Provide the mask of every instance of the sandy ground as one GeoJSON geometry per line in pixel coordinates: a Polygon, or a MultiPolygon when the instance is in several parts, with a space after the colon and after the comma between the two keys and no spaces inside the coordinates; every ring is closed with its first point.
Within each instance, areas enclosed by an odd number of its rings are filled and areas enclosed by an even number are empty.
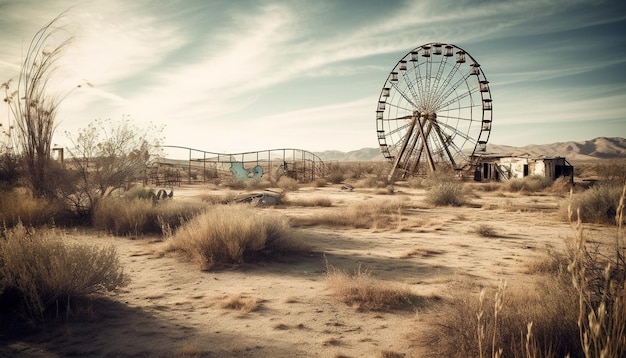
{"type": "MultiPolygon", "coordinates": [[[[362,201],[404,200],[414,208],[403,214],[402,220],[415,223],[412,228],[384,230],[314,227],[298,227],[298,234],[315,249],[312,254],[283,262],[247,264],[239,267],[206,273],[174,256],[162,254],[163,241],[159,238],[113,237],[107,234],[81,229],[69,231],[70,239],[102,245],[115,244],[125,270],[132,279],[130,285],[110,296],[110,300],[95,302],[90,321],[50,327],[43,333],[4,342],[0,354],[37,357],[84,356],[155,357],[370,357],[395,356],[418,357],[425,351],[415,333],[428,328],[436,315],[436,303],[456,294],[478,295],[482,286],[497,286],[500,280],[506,280],[509,286],[524,285],[532,289],[533,276],[526,272],[528,263],[544,258],[549,247],[562,249],[565,239],[575,233],[570,225],[557,217],[558,208],[563,198],[552,194],[531,195],[474,190],[470,207],[430,207],[424,204],[425,190],[398,187],[395,195],[382,195],[379,189],[356,189],[352,192],[341,191],[338,185],[322,188],[303,188],[287,195],[294,200],[310,197],[327,197],[334,203],[330,208],[277,207],[260,209],[276,215],[304,216],[330,210],[339,214],[349,206],[362,201]],[[376,278],[406,284],[416,294],[429,298],[424,305],[409,311],[360,312],[332,298],[325,284],[326,263],[351,271],[359,267],[369,270],[376,278]],[[246,312],[221,307],[224,300],[237,295],[259,299],[259,310],[246,312]],[[497,237],[482,237],[474,231],[481,224],[491,225],[497,237]]],[[[199,194],[217,192],[197,187],[175,189],[175,200],[191,200],[199,194]]],[[[601,227],[589,227],[589,232],[609,230],[601,227]]]]}

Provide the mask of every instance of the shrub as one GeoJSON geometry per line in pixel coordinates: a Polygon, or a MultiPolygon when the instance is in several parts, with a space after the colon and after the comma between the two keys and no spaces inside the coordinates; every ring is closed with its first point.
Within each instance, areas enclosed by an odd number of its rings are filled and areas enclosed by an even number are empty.
{"type": "Polygon", "coordinates": [[[238,310],[244,313],[248,313],[256,311],[261,308],[261,303],[259,299],[255,297],[248,296],[243,294],[236,295],[232,295],[221,302],[221,307],[225,309],[238,310]]]}
{"type": "Polygon", "coordinates": [[[194,218],[178,229],[168,242],[168,250],[181,252],[195,261],[205,270],[227,265],[238,264],[264,257],[268,257],[293,252],[299,252],[306,251],[306,247],[294,238],[294,234],[289,226],[288,221],[283,217],[271,216],[247,205],[230,205],[212,207],[202,214],[194,218]]]}
{"type": "Polygon", "coordinates": [[[439,322],[432,330],[425,332],[423,337],[430,349],[432,357],[496,357],[499,349],[502,349],[500,357],[565,357],[568,353],[572,357],[579,357],[575,352],[580,352],[576,322],[578,300],[565,274],[558,276],[545,276],[536,281],[536,285],[531,291],[526,287],[518,289],[507,288],[503,285],[496,290],[483,290],[479,296],[455,296],[440,309],[439,322]],[[529,355],[526,350],[526,339],[529,339],[529,355]],[[531,332],[528,336],[528,325],[532,321],[531,332]]]}
{"type": "Polygon", "coordinates": [[[11,227],[15,226],[20,222],[27,226],[36,226],[53,223],[63,211],[62,205],[49,199],[37,198],[33,196],[30,192],[24,189],[14,189],[0,192],[0,226],[11,227]]]}
{"type": "Polygon", "coordinates": [[[579,215],[576,225],[577,233],[575,245],[571,245],[573,252],[571,261],[568,267],[577,296],[579,304],[578,309],[578,325],[583,351],[586,357],[626,357],[626,260],[623,228],[626,191],[626,184],[623,185],[615,215],[617,230],[612,253],[598,252],[597,247],[592,251],[589,250],[579,215]]]}
{"type": "Polygon", "coordinates": [[[420,298],[411,292],[409,288],[401,285],[379,280],[374,278],[369,271],[358,268],[352,275],[346,272],[327,265],[327,272],[325,280],[327,286],[331,291],[333,296],[340,301],[349,305],[358,310],[362,310],[405,309],[415,308],[420,298]]]}
{"type": "Polygon", "coordinates": [[[504,185],[505,189],[511,192],[518,192],[522,191],[531,193],[541,191],[550,187],[553,185],[553,180],[547,177],[535,175],[525,176],[523,179],[518,179],[516,178],[508,180],[504,185]]]}
{"type": "Polygon", "coordinates": [[[81,244],[69,244],[64,242],[62,235],[52,230],[37,231],[33,229],[28,230],[20,224],[15,227],[4,231],[4,240],[0,240],[0,301],[4,301],[1,306],[4,311],[21,316],[36,322],[41,322],[48,313],[53,314],[65,310],[70,314],[71,305],[90,295],[114,290],[127,284],[129,278],[124,274],[113,246],[103,248],[81,244]]]}
{"type": "Polygon", "coordinates": [[[151,200],[140,199],[136,196],[131,195],[130,201],[125,197],[106,197],[99,201],[93,213],[92,222],[94,227],[112,232],[118,235],[165,234],[172,231],[204,210],[207,204],[186,202],[182,203],[171,200],[167,200],[155,203],[151,200]]]}
{"type": "Polygon", "coordinates": [[[346,209],[342,209],[340,213],[334,211],[330,212],[326,212],[310,217],[295,217],[291,219],[295,224],[305,226],[322,225],[359,228],[364,229],[380,229],[399,228],[405,204],[398,200],[390,201],[386,200],[384,201],[369,201],[351,206],[346,209]]]}
{"type": "Polygon", "coordinates": [[[465,203],[463,184],[459,182],[450,181],[446,182],[444,181],[429,188],[429,189],[426,195],[426,202],[433,205],[440,206],[459,206],[465,203]]]}
{"type": "Polygon", "coordinates": [[[489,225],[485,224],[481,224],[476,228],[475,232],[479,235],[483,237],[489,237],[494,238],[492,237],[497,237],[498,235],[493,227],[489,225]]]}
{"type": "Polygon", "coordinates": [[[284,191],[296,191],[299,189],[299,185],[297,181],[295,179],[285,176],[281,176],[277,182],[277,186],[284,191]]]}
{"type": "Polygon", "coordinates": [[[328,207],[332,206],[332,202],[329,198],[325,197],[312,197],[314,198],[298,199],[290,199],[286,200],[286,203],[291,206],[312,207],[328,207]]]}
{"type": "Polygon", "coordinates": [[[585,191],[573,194],[569,200],[565,201],[561,204],[561,215],[564,219],[568,220],[567,208],[571,207],[573,211],[580,210],[580,218],[582,222],[599,223],[606,223],[611,224],[615,222],[615,216],[621,192],[621,186],[606,184],[598,184],[585,191]]]}
{"type": "Polygon", "coordinates": [[[333,184],[338,184],[342,183],[345,179],[343,172],[339,171],[340,170],[335,170],[327,175],[326,177],[327,181],[333,184]]]}

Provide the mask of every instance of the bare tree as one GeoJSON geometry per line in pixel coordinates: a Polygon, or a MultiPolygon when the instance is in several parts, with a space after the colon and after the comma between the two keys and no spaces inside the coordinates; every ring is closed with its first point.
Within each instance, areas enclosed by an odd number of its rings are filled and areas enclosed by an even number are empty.
{"type": "Polygon", "coordinates": [[[51,140],[57,125],[56,120],[57,110],[59,106],[69,93],[64,96],[55,95],[49,92],[52,77],[57,67],[56,65],[64,49],[71,41],[71,37],[50,48],[53,37],[63,29],[56,24],[63,15],[61,14],[41,28],[33,37],[26,52],[16,84],[16,88],[12,91],[10,80],[1,85],[5,90],[6,96],[4,100],[8,104],[14,118],[16,135],[13,139],[16,149],[23,158],[27,175],[35,195],[43,197],[53,195],[53,190],[47,183],[48,170],[51,157],[51,140]]]}
{"type": "Polygon", "coordinates": [[[72,141],[73,147],[68,149],[70,163],[69,166],[78,177],[75,187],[64,196],[79,214],[89,216],[100,198],[109,195],[116,190],[126,188],[133,183],[143,179],[148,163],[159,155],[162,129],[153,125],[141,128],[133,124],[129,118],[125,117],[121,121],[115,122],[108,120],[97,120],[80,130],[74,139],[69,132],[67,137],[72,141]]]}

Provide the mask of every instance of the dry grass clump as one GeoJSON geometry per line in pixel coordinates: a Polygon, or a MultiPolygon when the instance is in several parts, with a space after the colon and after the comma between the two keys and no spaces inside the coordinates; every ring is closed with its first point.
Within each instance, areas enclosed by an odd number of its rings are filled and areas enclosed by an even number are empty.
{"type": "Polygon", "coordinates": [[[506,190],[513,192],[523,192],[532,193],[544,190],[551,187],[553,184],[553,180],[547,177],[535,175],[525,176],[523,179],[514,178],[507,181],[503,187],[506,190]]]}
{"type": "Polygon", "coordinates": [[[321,225],[343,227],[349,227],[361,229],[391,229],[395,228],[400,229],[402,225],[403,210],[405,209],[405,203],[399,200],[378,200],[360,203],[341,209],[340,212],[334,211],[328,211],[313,216],[305,217],[296,217],[292,218],[292,222],[297,225],[302,226],[310,226],[321,225]]]}
{"type": "Polygon", "coordinates": [[[151,199],[141,199],[134,197],[130,200],[125,197],[106,197],[99,201],[92,215],[92,224],[97,228],[110,231],[118,235],[165,234],[171,233],[175,229],[204,210],[207,205],[200,203],[192,203],[188,202],[182,203],[170,200],[155,202],[151,199]]]}
{"type": "Polygon", "coordinates": [[[462,183],[454,181],[444,181],[433,185],[429,188],[425,199],[428,204],[439,206],[460,206],[466,203],[464,189],[462,183]]]}
{"type": "Polygon", "coordinates": [[[386,181],[373,176],[368,176],[366,177],[358,180],[354,183],[354,187],[357,188],[385,188],[389,185],[386,181]]]}
{"type": "Polygon", "coordinates": [[[332,207],[332,202],[329,198],[320,196],[318,197],[307,198],[295,199],[288,199],[285,201],[287,205],[293,206],[310,207],[332,207]]]}
{"type": "Polygon", "coordinates": [[[327,272],[325,280],[327,286],[336,299],[351,306],[357,310],[364,311],[395,309],[414,309],[421,298],[412,293],[408,287],[380,280],[374,278],[369,271],[359,268],[352,274],[327,265],[327,272]]]}
{"type": "Polygon", "coordinates": [[[563,201],[560,209],[561,217],[566,220],[569,219],[567,208],[571,207],[574,211],[579,210],[581,221],[589,223],[602,223],[611,224],[615,223],[615,216],[617,212],[617,208],[622,189],[622,185],[603,183],[592,187],[585,191],[572,194],[569,200],[563,201]]]}
{"type": "Polygon", "coordinates": [[[241,311],[243,313],[248,313],[253,312],[259,310],[261,306],[261,302],[258,298],[249,296],[242,294],[238,294],[229,297],[222,301],[221,308],[241,311]]]}
{"type": "Polygon", "coordinates": [[[475,232],[480,236],[489,238],[498,237],[498,235],[496,231],[491,225],[485,224],[480,224],[475,228],[475,232]]]}
{"type": "Polygon", "coordinates": [[[59,316],[61,312],[69,315],[78,308],[73,305],[90,295],[114,290],[129,283],[128,275],[124,274],[113,246],[103,248],[90,245],[65,243],[62,235],[52,230],[41,230],[27,229],[19,223],[15,228],[4,230],[0,243],[0,317],[3,312],[35,323],[42,322],[49,316],[59,316]]]}
{"type": "Polygon", "coordinates": [[[516,289],[506,288],[503,284],[496,290],[482,290],[479,296],[457,296],[441,307],[437,325],[430,331],[425,332],[423,337],[431,351],[430,357],[563,357],[568,354],[572,357],[579,357],[580,347],[576,322],[578,300],[571,286],[563,277],[542,277],[531,291],[527,286],[516,289]],[[530,321],[532,324],[530,335],[528,333],[530,321]]]}
{"type": "Polygon", "coordinates": [[[291,178],[286,176],[281,176],[276,183],[276,186],[286,192],[291,191],[296,191],[299,189],[299,185],[296,179],[291,178]]]}
{"type": "Polygon", "coordinates": [[[30,192],[24,189],[13,189],[0,192],[0,226],[13,227],[21,223],[27,226],[38,226],[50,223],[54,221],[54,217],[62,211],[61,206],[48,200],[34,197],[30,192]]]}
{"type": "MultiPolygon", "coordinates": [[[[599,253],[597,247],[589,250],[579,213],[576,228],[577,233],[571,261],[568,267],[579,302],[578,319],[579,332],[585,357],[626,357],[626,247],[623,228],[626,193],[626,182],[622,189],[616,210],[615,221],[617,229],[612,251],[607,253],[599,253]]],[[[573,212],[569,209],[570,219],[573,212]]]]}
{"type": "Polygon", "coordinates": [[[306,246],[297,240],[286,218],[262,212],[248,205],[228,205],[211,207],[179,228],[170,239],[168,245],[168,250],[180,252],[197,262],[202,269],[206,270],[227,265],[240,264],[264,257],[270,257],[294,252],[299,253],[307,250],[306,246]]]}

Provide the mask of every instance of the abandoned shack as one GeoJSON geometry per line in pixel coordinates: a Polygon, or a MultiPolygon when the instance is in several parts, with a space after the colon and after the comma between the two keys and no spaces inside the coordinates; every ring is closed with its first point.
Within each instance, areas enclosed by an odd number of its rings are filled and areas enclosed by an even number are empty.
{"type": "Polygon", "coordinates": [[[528,154],[516,156],[506,155],[488,154],[482,156],[478,159],[474,177],[475,181],[506,181],[514,178],[521,179],[527,176],[532,175],[546,177],[554,180],[560,177],[566,177],[572,183],[574,173],[573,166],[563,157],[548,157],[544,156],[534,157],[528,154]]]}

